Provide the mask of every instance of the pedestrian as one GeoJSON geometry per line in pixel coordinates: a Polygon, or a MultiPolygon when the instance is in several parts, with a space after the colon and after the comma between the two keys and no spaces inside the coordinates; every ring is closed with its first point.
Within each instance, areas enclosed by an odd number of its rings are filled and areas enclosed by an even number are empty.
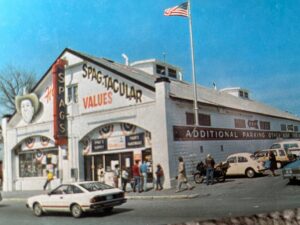
{"type": "Polygon", "coordinates": [[[277,164],[276,157],[273,151],[270,151],[269,154],[270,167],[270,171],[271,171],[273,176],[276,176],[275,171],[277,168],[277,164]]]}
{"type": "Polygon", "coordinates": [[[214,182],[214,170],[215,162],[213,158],[210,154],[208,154],[205,161],[206,169],[206,184],[209,185],[209,183],[213,184],[214,182]]]}
{"type": "Polygon", "coordinates": [[[45,183],[43,187],[43,190],[46,190],[47,187],[53,179],[53,173],[51,171],[47,170],[46,169],[47,174],[47,178],[45,183]]]}
{"type": "Polygon", "coordinates": [[[122,172],[121,177],[122,188],[125,193],[126,191],[126,187],[129,180],[129,177],[128,168],[123,168],[122,172]]]}
{"type": "Polygon", "coordinates": [[[157,168],[155,174],[156,172],[156,190],[162,190],[163,188],[161,181],[162,178],[164,173],[163,174],[163,170],[160,164],[157,164],[157,168]]]}
{"type": "Polygon", "coordinates": [[[120,174],[119,165],[117,165],[119,164],[115,165],[115,167],[113,179],[114,183],[114,187],[117,188],[119,187],[119,180],[120,174]]]}
{"type": "Polygon", "coordinates": [[[99,183],[100,182],[105,183],[105,171],[102,165],[103,164],[99,164],[97,171],[97,175],[99,183]]]}
{"type": "Polygon", "coordinates": [[[142,192],[141,188],[140,179],[140,173],[139,164],[139,160],[135,160],[135,163],[132,168],[132,173],[134,181],[133,190],[133,192],[136,192],[136,187],[139,193],[142,192]]]}
{"type": "Polygon", "coordinates": [[[177,185],[177,190],[174,192],[180,192],[181,190],[181,185],[184,183],[187,187],[190,191],[191,190],[193,189],[193,185],[192,187],[188,182],[186,175],[186,171],[184,162],[182,157],[180,156],[178,159],[179,162],[178,167],[177,185]]]}
{"type": "Polygon", "coordinates": [[[140,170],[142,177],[142,182],[143,186],[142,187],[144,188],[142,188],[145,193],[147,190],[147,173],[148,169],[147,160],[146,160],[141,164],[140,169],[140,170]]]}

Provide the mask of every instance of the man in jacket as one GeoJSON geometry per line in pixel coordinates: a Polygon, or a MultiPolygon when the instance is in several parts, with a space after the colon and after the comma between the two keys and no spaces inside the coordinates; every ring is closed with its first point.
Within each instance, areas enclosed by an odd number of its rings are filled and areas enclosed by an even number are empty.
{"type": "Polygon", "coordinates": [[[205,161],[206,167],[206,177],[207,185],[209,185],[209,183],[213,184],[214,180],[214,170],[215,162],[213,158],[210,154],[208,154],[205,161]]]}

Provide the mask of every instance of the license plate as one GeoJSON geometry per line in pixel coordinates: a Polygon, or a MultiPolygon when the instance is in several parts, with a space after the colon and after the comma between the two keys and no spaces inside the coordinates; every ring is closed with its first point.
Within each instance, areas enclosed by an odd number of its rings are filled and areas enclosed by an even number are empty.
{"type": "Polygon", "coordinates": [[[111,195],[109,195],[107,196],[106,197],[107,200],[112,200],[113,198],[113,196],[111,195]]]}

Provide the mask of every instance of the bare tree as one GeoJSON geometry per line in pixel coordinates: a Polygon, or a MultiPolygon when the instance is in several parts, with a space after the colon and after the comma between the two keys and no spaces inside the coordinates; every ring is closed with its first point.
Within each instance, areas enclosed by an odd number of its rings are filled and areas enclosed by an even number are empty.
{"type": "Polygon", "coordinates": [[[35,73],[19,69],[11,65],[7,65],[4,69],[0,71],[0,111],[2,115],[5,114],[12,114],[15,110],[15,97],[18,95],[22,95],[24,90],[25,89],[29,91],[31,91],[34,86],[36,83],[36,78],[35,73]]]}

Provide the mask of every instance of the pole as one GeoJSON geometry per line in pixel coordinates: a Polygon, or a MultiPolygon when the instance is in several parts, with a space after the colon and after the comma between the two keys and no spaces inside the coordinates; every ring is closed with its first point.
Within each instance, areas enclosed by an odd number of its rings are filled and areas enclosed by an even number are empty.
{"type": "Polygon", "coordinates": [[[195,120],[195,126],[197,126],[199,125],[198,118],[198,111],[197,94],[197,89],[196,78],[195,71],[194,54],[193,41],[192,24],[191,6],[190,0],[188,0],[188,12],[189,24],[190,40],[191,50],[192,68],[192,76],[193,80],[194,98],[194,118],[195,116],[194,122],[195,120]]]}

